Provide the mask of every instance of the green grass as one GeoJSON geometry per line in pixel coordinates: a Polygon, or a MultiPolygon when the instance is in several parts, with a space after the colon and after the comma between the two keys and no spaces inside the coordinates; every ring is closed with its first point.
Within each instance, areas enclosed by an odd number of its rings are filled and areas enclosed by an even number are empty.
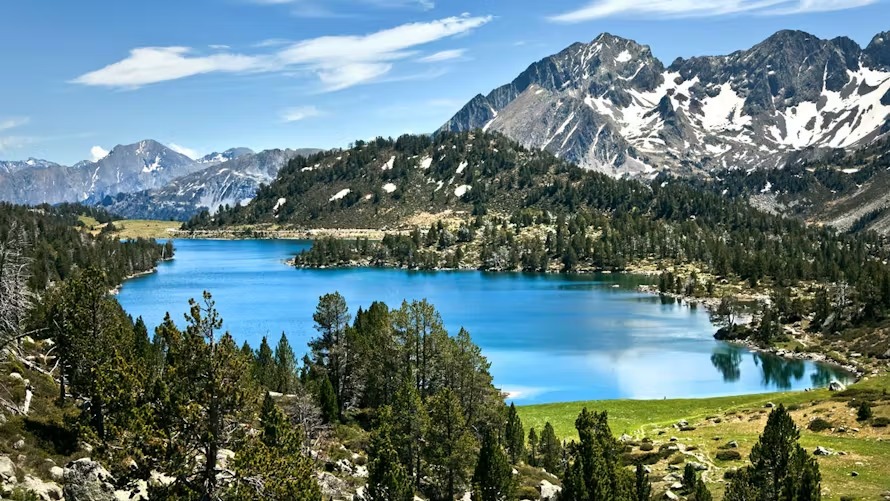
{"type": "Polygon", "coordinates": [[[693,399],[647,400],[622,400],[578,402],[547,404],[520,407],[519,412],[526,428],[534,427],[540,430],[548,420],[559,437],[570,440],[577,437],[574,422],[581,410],[586,407],[590,410],[607,411],[611,428],[614,433],[619,435],[625,433],[632,434],[670,425],[682,419],[692,422],[710,416],[743,409],[761,408],[768,402],[789,405],[806,403],[816,400],[829,398],[829,393],[825,389],[812,392],[794,392],[693,399]]]}
{"type": "MultiPolygon", "coordinates": [[[[848,405],[850,399],[868,397],[875,400],[875,416],[890,416],[890,400],[885,391],[890,391],[890,372],[878,376],[871,376],[854,385],[844,394],[833,394],[825,390],[696,399],[595,401],[549,404],[518,407],[526,430],[534,426],[540,432],[545,422],[551,422],[558,436],[567,440],[576,439],[574,421],[583,408],[608,412],[611,428],[614,434],[646,435],[663,444],[673,435],[688,446],[694,446],[715,465],[707,480],[715,499],[722,499],[725,483],[718,481],[726,469],[744,465],[765,424],[769,409],[765,408],[767,401],[788,406],[801,431],[800,444],[811,452],[819,445],[845,454],[818,458],[822,475],[823,499],[833,501],[849,495],[856,499],[881,499],[881,494],[890,490],[890,428],[879,429],[855,421],[855,408],[848,405]],[[859,428],[860,432],[841,433],[829,431],[814,433],[806,429],[807,423],[817,415],[849,429],[859,428]],[[738,442],[743,461],[720,461],[715,458],[720,446],[731,440],[738,442]],[[682,419],[697,427],[694,431],[682,432],[670,426],[682,419]],[[658,430],[664,430],[664,435],[657,435],[658,430]],[[855,470],[857,477],[851,475],[855,470]]],[[[654,479],[665,473],[661,469],[654,479]]]]}

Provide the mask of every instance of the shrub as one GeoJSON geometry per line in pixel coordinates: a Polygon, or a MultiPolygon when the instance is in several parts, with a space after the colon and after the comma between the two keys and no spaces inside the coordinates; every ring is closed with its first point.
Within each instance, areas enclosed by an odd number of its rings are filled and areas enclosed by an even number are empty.
{"type": "Polygon", "coordinates": [[[857,421],[866,421],[872,418],[873,416],[872,408],[868,402],[862,402],[859,406],[857,412],[857,421]]]}
{"type": "Polygon", "coordinates": [[[530,486],[521,486],[517,489],[515,493],[518,499],[539,499],[541,495],[537,488],[530,486]]]}
{"type": "Polygon", "coordinates": [[[724,461],[737,461],[742,459],[741,454],[736,450],[722,450],[717,452],[715,457],[719,460],[724,461]]]}
{"type": "Polygon", "coordinates": [[[646,452],[651,451],[654,449],[654,445],[650,442],[645,442],[640,445],[640,450],[646,452]]]}
{"type": "Polygon", "coordinates": [[[821,432],[829,429],[833,427],[831,423],[824,419],[820,418],[816,418],[810,422],[808,426],[808,430],[815,432],[821,432]]]}
{"type": "Polygon", "coordinates": [[[876,417],[878,418],[874,418],[872,422],[872,426],[878,428],[882,428],[887,427],[890,423],[890,418],[884,417],[876,417]]]}

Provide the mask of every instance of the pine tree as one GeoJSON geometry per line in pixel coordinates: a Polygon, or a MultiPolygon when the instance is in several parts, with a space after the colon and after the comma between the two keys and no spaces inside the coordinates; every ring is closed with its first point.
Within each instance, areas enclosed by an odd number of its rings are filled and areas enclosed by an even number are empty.
{"type": "Polygon", "coordinates": [[[537,433],[534,427],[529,430],[528,441],[528,448],[529,464],[532,466],[538,466],[537,454],[539,441],[537,433]]]}
{"type": "Polygon", "coordinates": [[[782,404],[770,413],[766,426],[758,442],[752,449],[750,456],[751,466],[741,470],[732,480],[727,488],[725,500],[732,501],[747,499],[787,501],[810,500],[818,501],[821,497],[821,477],[817,463],[798,443],[800,433],[792,418],[782,404]]]}
{"type": "Polygon", "coordinates": [[[701,478],[697,478],[695,483],[690,496],[690,501],[712,501],[712,496],[709,490],[704,482],[701,478]]]}
{"type": "Polygon", "coordinates": [[[492,432],[487,432],[484,438],[480,450],[472,481],[473,490],[472,501],[505,501],[513,498],[514,483],[512,469],[503,449],[492,432]]]}
{"type": "Polygon", "coordinates": [[[319,383],[318,397],[324,423],[335,423],[339,421],[339,406],[337,402],[337,398],[332,384],[330,378],[324,375],[319,383]]]}
{"type": "Polygon", "coordinates": [[[348,336],[349,324],[351,318],[345,299],[338,292],[321,296],[314,315],[315,327],[320,336],[309,342],[313,357],[313,364],[326,373],[333,388],[338,406],[338,414],[342,416],[344,410],[351,399],[352,386],[355,382],[354,365],[354,353],[348,336]]]}
{"type": "Polygon", "coordinates": [[[650,501],[651,495],[651,485],[649,481],[649,478],[642,463],[637,463],[635,470],[635,480],[633,501],[650,501]]]}
{"type": "Polygon", "coordinates": [[[511,403],[508,412],[505,430],[505,437],[507,449],[510,455],[510,461],[514,464],[518,464],[523,458],[525,451],[525,435],[522,423],[515,406],[515,403],[511,403]]]}
{"type": "Polygon", "coordinates": [[[549,421],[546,422],[540,438],[540,455],[539,459],[541,466],[547,471],[554,474],[561,470],[561,460],[563,452],[562,445],[556,436],[554,429],[549,421]]]}
{"type": "Polygon", "coordinates": [[[391,408],[384,407],[379,410],[377,426],[372,434],[368,450],[369,468],[367,501],[410,501],[414,498],[411,480],[405,468],[399,460],[399,456],[393,444],[393,417],[391,408]]]}
{"type": "Polygon", "coordinates": [[[427,433],[424,453],[427,463],[437,467],[430,471],[431,480],[434,488],[442,499],[453,499],[457,492],[458,486],[466,484],[469,469],[473,461],[476,442],[467,425],[466,418],[457,396],[450,389],[445,389],[430,399],[428,404],[429,418],[429,429],[427,433]]]}
{"type": "Polygon", "coordinates": [[[259,501],[269,499],[303,501],[321,501],[322,497],[320,489],[316,481],[312,462],[302,451],[303,436],[301,430],[290,425],[282,412],[268,394],[263,404],[261,419],[262,435],[248,439],[246,445],[237,452],[234,463],[235,483],[221,497],[226,500],[243,501],[259,501]]]}
{"type": "Polygon", "coordinates": [[[412,381],[406,380],[397,392],[394,401],[394,424],[393,441],[402,464],[406,465],[409,476],[413,480],[415,487],[419,489],[421,479],[423,475],[421,445],[429,427],[429,419],[423,403],[412,381]]]}
{"type": "Polygon", "coordinates": [[[563,481],[563,489],[560,499],[579,501],[630,501],[635,493],[634,481],[629,472],[621,466],[619,455],[622,448],[614,438],[609,427],[606,413],[589,412],[585,407],[576,421],[576,427],[581,441],[574,446],[573,460],[566,470],[563,481]]]}
{"type": "Polygon", "coordinates": [[[259,347],[256,351],[254,365],[254,374],[257,381],[261,386],[269,390],[275,389],[275,364],[273,352],[269,344],[266,336],[264,336],[259,347]]]}
{"type": "Polygon", "coordinates": [[[274,390],[283,394],[292,394],[297,391],[298,387],[297,360],[296,356],[286,336],[283,332],[274,353],[275,371],[275,375],[274,379],[275,383],[274,390]]]}

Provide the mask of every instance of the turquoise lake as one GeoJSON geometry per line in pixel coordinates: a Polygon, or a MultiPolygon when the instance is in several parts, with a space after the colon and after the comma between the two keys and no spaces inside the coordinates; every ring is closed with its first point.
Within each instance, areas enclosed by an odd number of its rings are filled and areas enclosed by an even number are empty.
{"type": "Polygon", "coordinates": [[[440,312],[450,333],[464,326],[489,359],[495,383],[519,404],[599,399],[703,397],[801,389],[826,385],[833,379],[846,380],[846,374],[829,366],[759,354],[713,340],[714,329],[705,310],[635,291],[647,279],[626,275],[586,275],[498,274],[478,272],[418,272],[385,269],[297,270],[283,262],[312,243],[304,241],[258,240],[231,241],[209,240],[176,240],[176,259],[161,264],[156,273],[126,281],[120,292],[119,301],[131,316],[142,316],[150,327],[159,324],[168,310],[180,324],[189,299],[209,289],[224,320],[224,326],[240,343],[246,340],[255,348],[265,335],[273,345],[284,331],[298,353],[315,334],[311,317],[320,295],[338,290],[347,300],[352,313],[378,299],[395,308],[405,299],[428,299],[440,312]]]}

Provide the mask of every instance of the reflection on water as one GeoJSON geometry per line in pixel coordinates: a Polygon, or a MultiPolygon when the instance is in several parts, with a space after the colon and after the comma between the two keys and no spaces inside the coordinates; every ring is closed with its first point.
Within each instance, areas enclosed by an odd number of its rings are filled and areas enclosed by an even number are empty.
{"type": "MultiPolygon", "coordinates": [[[[846,382],[852,376],[840,368],[826,365],[809,364],[802,360],[782,358],[769,353],[751,352],[754,367],[759,369],[762,385],[766,388],[772,388],[780,390],[789,390],[799,385],[809,371],[810,380],[813,387],[824,387],[834,380],[846,382]]],[[[742,377],[742,365],[743,355],[748,352],[743,348],[736,345],[726,344],[721,344],[713,350],[711,357],[712,364],[722,376],[725,382],[736,382],[742,377]]]]}
{"type": "Polygon", "coordinates": [[[722,374],[724,382],[734,382],[739,380],[741,375],[740,364],[741,364],[743,351],[734,345],[724,344],[726,345],[719,345],[711,356],[711,361],[714,366],[722,374]]]}

